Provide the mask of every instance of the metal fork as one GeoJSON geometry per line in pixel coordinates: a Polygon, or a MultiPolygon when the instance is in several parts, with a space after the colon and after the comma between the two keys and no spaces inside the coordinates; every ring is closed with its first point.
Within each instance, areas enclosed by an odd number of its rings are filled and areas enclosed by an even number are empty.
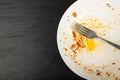
{"type": "Polygon", "coordinates": [[[103,38],[98,36],[93,30],[89,29],[82,25],[76,22],[73,22],[72,26],[71,27],[74,31],[86,37],[91,39],[96,38],[102,39],[103,40],[116,48],[120,50],[120,45],[118,45],[103,38]]]}

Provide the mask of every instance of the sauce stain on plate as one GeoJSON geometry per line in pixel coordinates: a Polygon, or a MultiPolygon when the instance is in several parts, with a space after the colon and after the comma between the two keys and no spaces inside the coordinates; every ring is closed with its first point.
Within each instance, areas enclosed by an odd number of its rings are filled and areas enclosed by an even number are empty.
{"type": "Polygon", "coordinates": [[[87,51],[91,51],[94,50],[97,45],[95,43],[94,39],[90,39],[86,38],[86,44],[87,48],[86,46],[87,50],[87,51]]]}

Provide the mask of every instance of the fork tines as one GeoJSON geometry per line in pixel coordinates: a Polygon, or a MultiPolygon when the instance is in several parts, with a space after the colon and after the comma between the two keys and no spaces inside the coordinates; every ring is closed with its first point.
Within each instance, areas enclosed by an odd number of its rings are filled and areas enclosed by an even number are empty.
{"type": "Polygon", "coordinates": [[[81,27],[84,27],[82,25],[74,21],[71,27],[74,31],[78,32],[81,27]]]}

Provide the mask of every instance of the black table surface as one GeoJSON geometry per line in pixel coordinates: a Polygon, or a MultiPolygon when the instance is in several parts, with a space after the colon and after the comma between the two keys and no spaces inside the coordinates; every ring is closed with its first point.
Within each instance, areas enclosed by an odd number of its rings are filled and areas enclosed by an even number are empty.
{"type": "Polygon", "coordinates": [[[83,80],[85,79],[81,78],[72,72],[65,64],[60,56],[57,45],[56,36],[58,25],[59,22],[62,16],[65,11],[75,0],[0,0],[0,80],[83,80]]]}

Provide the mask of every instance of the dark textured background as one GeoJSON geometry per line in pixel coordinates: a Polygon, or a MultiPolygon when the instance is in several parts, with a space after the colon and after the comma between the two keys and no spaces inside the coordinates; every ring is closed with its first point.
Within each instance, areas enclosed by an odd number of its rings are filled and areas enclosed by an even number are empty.
{"type": "Polygon", "coordinates": [[[56,40],[57,27],[61,17],[66,9],[76,0],[0,0],[0,80],[81,80],[79,79],[84,80],[83,79],[74,74],[64,63],[61,58],[58,51],[56,40]]]}

